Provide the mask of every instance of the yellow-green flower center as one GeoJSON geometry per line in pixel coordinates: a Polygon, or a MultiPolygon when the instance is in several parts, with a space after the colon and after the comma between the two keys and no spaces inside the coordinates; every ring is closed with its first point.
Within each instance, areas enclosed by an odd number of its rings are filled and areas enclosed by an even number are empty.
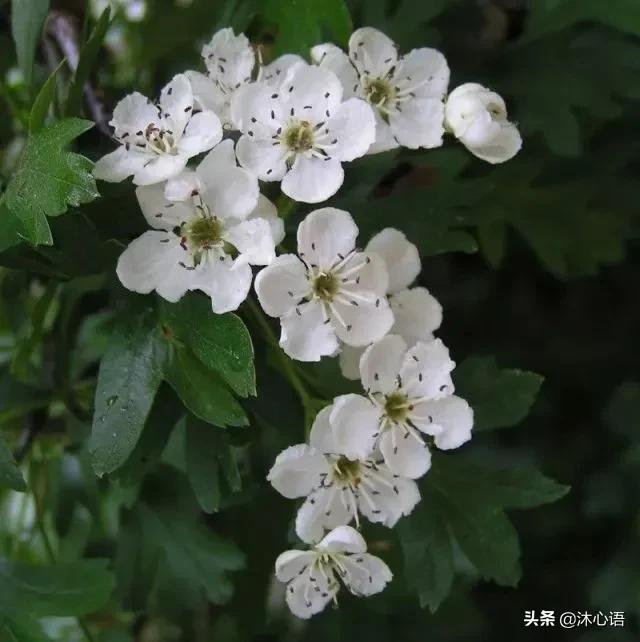
{"type": "Polygon", "coordinates": [[[333,297],[338,293],[339,287],[338,281],[334,275],[329,273],[320,273],[314,280],[312,286],[313,294],[317,297],[328,302],[332,301],[333,297]]]}
{"type": "Polygon", "coordinates": [[[290,127],[284,134],[284,141],[286,146],[293,151],[298,152],[306,151],[312,149],[314,144],[313,127],[308,121],[302,121],[290,127]]]}
{"type": "Polygon", "coordinates": [[[336,460],[333,466],[333,478],[339,482],[349,484],[356,486],[360,484],[361,480],[361,464],[357,461],[353,461],[342,455],[340,458],[336,460]]]}
{"type": "Polygon", "coordinates": [[[396,99],[397,93],[396,89],[388,81],[378,78],[367,81],[366,94],[370,103],[377,106],[382,107],[396,99]]]}
{"type": "Polygon", "coordinates": [[[411,404],[409,404],[406,394],[398,392],[390,394],[386,397],[384,409],[386,415],[391,421],[401,423],[407,419],[412,408],[411,404]]]}
{"type": "Polygon", "coordinates": [[[223,227],[221,222],[216,218],[208,216],[198,218],[189,224],[186,231],[186,234],[193,249],[196,250],[208,249],[222,242],[223,227]]]}

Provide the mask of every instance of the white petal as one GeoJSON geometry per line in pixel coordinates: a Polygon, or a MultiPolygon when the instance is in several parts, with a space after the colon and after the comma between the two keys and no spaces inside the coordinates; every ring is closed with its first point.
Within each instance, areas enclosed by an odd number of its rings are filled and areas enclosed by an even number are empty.
{"type": "Polygon", "coordinates": [[[330,588],[324,575],[318,573],[315,582],[311,582],[308,573],[304,573],[291,581],[287,587],[286,594],[286,601],[292,613],[298,617],[306,620],[316,613],[321,612],[332,599],[339,589],[339,585],[335,583],[330,588]]]}
{"type": "Polygon", "coordinates": [[[233,95],[231,101],[231,116],[234,123],[244,134],[252,130],[257,138],[269,139],[283,123],[285,119],[278,88],[277,90],[267,82],[257,82],[241,86],[233,95]]]}
{"type": "Polygon", "coordinates": [[[368,347],[363,354],[359,366],[362,383],[364,389],[373,393],[377,392],[388,394],[396,390],[398,386],[398,376],[402,367],[407,349],[407,345],[401,336],[394,335],[387,335],[379,341],[368,347]]]}
{"type": "Polygon", "coordinates": [[[199,289],[211,297],[213,310],[217,315],[236,310],[246,298],[251,287],[252,275],[251,268],[245,264],[235,264],[229,259],[221,261],[214,257],[208,257],[197,266],[193,274],[193,281],[189,289],[199,289]]]}
{"type": "Polygon", "coordinates": [[[339,346],[335,333],[331,324],[325,323],[321,305],[315,301],[311,301],[298,306],[281,317],[281,335],[279,343],[287,355],[294,359],[302,361],[318,361],[324,356],[331,356],[336,353],[339,346]]]}
{"type": "Polygon", "coordinates": [[[501,96],[476,83],[466,83],[454,89],[448,96],[445,107],[445,116],[447,126],[457,138],[463,139],[468,129],[475,123],[478,118],[482,118],[492,112],[506,120],[507,111],[505,103],[501,96]]]}
{"type": "Polygon", "coordinates": [[[184,295],[189,286],[190,272],[179,265],[180,262],[185,260],[185,252],[180,246],[177,238],[172,234],[159,231],[148,231],[130,243],[119,258],[116,271],[121,283],[129,290],[144,294],[157,290],[162,297],[171,302],[176,302],[184,295]]]}
{"type": "Polygon", "coordinates": [[[379,445],[386,464],[393,473],[412,479],[417,479],[426,473],[431,465],[431,455],[426,445],[418,443],[416,439],[404,429],[394,425],[383,432],[379,445]]]}
{"type": "Polygon", "coordinates": [[[225,28],[216,32],[209,43],[203,46],[201,53],[210,74],[213,78],[217,78],[227,86],[234,88],[237,84],[249,82],[255,62],[255,54],[247,37],[241,33],[236,36],[231,28],[225,28]]]}
{"type": "Polygon", "coordinates": [[[156,156],[148,155],[147,160],[141,168],[134,174],[133,181],[135,185],[150,185],[164,181],[174,177],[181,173],[186,167],[189,157],[183,154],[171,155],[167,155],[156,156]]]}
{"type": "Polygon", "coordinates": [[[182,222],[187,221],[194,216],[194,211],[190,204],[179,202],[170,202],[165,196],[165,186],[161,184],[153,184],[155,185],[136,187],[136,196],[143,214],[150,226],[159,229],[171,231],[175,226],[179,226],[182,222]]]}
{"type": "Polygon", "coordinates": [[[388,289],[389,278],[388,271],[386,264],[377,254],[368,252],[358,252],[352,256],[340,271],[342,273],[349,273],[348,277],[350,281],[357,279],[355,283],[345,283],[340,292],[348,299],[351,292],[356,294],[366,292],[377,295],[373,298],[384,297],[388,289]],[[358,266],[361,266],[355,271],[350,271],[358,266]]]}
{"type": "Polygon", "coordinates": [[[443,54],[435,49],[427,48],[422,48],[413,50],[404,57],[394,73],[393,80],[404,92],[411,91],[417,98],[434,98],[441,99],[446,93],[449,81],[450,73],[447,62],[443,54]]]}
{"type": "Polygon", "coordinates": [[[150,123],[157,123],[159,119],[158,110],[147,98],[138,92],[134,92],[119,101],[114,110],[112,119],[109,124],[115,128],[115,138],[130,137],[134,137],[138,131],[144,132],[150,123]]]}
{"type": "Polygon", "coordinates": [[[293,579],[312,563],[315,557],[314,553],[310,551],[290,550],[284,552],[277,557],[275,564],[275,573],[279,581],[284,582],[288,582],[293,579]]]}
{"type": "Polygon", "coordinates": [[[411,479],[393,474],[389,468],[383,463],[378,463],[375,471],[365,474],[366,483],[362,487],[369,495],[369,501],[360,494],[358,506],[361,513],[374,523],[381,523],[390,528],[394,527],[399,519],[410,514],[420,500],[420,495],[417,484],[411,479]]]}
{"type": "Polygon", "coordinates": [[[279,245],[285,238],[285,231],[283,219],[279,217],[276,206],[267,198],[263,195],[259,193],[257,203],[255,207],[247,218],[247,220],[259,219],[263,219],[267,221],[270,227],[273,240],[275,245],[279,245]]]}
{"type": "Polygon", "coordinates": [[[420,413],[429,415],[435,424],[442,429],[435,437],[435,445],[439,448],[445,450],[457,448],[470,439],[473,426],[473,411],[467,402],[459,397],[452,395],[452,396],[433,401],[429,401],[420,405],[420,413]]]}
{"type": "Polygon", "coordinates": [[[358,75],[346,53],[336,46],[327,42],[326,44],[314,46],[311,50],[311,57],[314,63],[333,72],[337,76],[341,83],[343,88],[343,99],[345,100],[355,96],[355,90],[359,83],[358,75]]]}
{"type": "Polygon", "coordinates": [[[346,211],[334,208],[323,208],[311,211],[300,224],[297,231],[297,241],[298,253],[308,263],[316,265],[321,269],[327,269],[347,255],[355,248],[355,244],[358,233],[358,229],[350,214],[346,211]]]}
{"type": "Polygon", "coordinates": [[[364,347],[356,347],[345,345],[343,345],[339,357],[339,362],[341,373],[346,379],[353,380],[358,380],[360,377],[360,373],[359,369],[360,359],[364,351],[364,347]]]}
{"type": "Polygon", "coordinates": [[[383,152],[398,148],[399,144],[395,139],[390,125],[382,118],[378,110],[374,109],[376,128],[376,137],[374,142],[370,147],[367,153],[369,155],[383,152]]]}
{"type": "Polygon", "coordinates": [[[233,245],[240,253],[235,263],[247,263],[253,265],[267,265],[275,259],[275,248],[269,223],[263,219],[244,220],[228,229],[225,233],[225,240],[233,245]]]}
{"type": "Polygon", "coordinates": [[[275,317],[281,317],[293,309],[297,303],[309,293],[309,285],[304,264],[296,255],[286,254],[277,257],[265,268],[258,273],[255,280],[255,289],[260,303],[264,311],[269,315],[275,317]]]}
{"type": "Polygon", "coordinates": [[[257,179],[253,174],[237,166],[234,153],[233,141],[225,140],[211,150],[196,169],[198,175],[205,188],[203,199],[211,208],[214,214],[223,219],[230,217],[238,219],[245,219],[256,206],[258,200],[259,190],[257,179]]]}
{"type": "Polygon", "coordinates": [[[192,88],[195,104],[199,109],[211,111],[218,115],[223,124],[228,124],[229,118],[229,104],[230,97],[224,94],[210,77],[197,71],[186,71],[185,74],[188,78],[192,88]]]}
{"type": "Polygon", "coordinates": [[[222,140],[222,125],[217,115],[211,111],[202,111],[192,116],[188,122],[184,134],[178,143],[178,151],[190,157],[206,151],[210,149],[222,140]]]}
{"type": "Polygon", "coordinates": [[[402,103],[401,111],[390,113],[389,122],[393,135],[400,144],[411,149],[415,149],[420,147],[427,148],[441,147],[444,130],[444,104],[440,98],[415,98],[402,103]]]}
{"type": "Polygon", "coordinates": [[[392,574],[386,563],[379,558],[367,553],[350,556],[346,564],[347,574],[344,579],[347,586],[354,595],[363,596],[368,596],[381,592],[392,578],[392,574]]]}
{"type": "Polygon", "coordinates": [[[172,126],[168,127],[178,136],[183,132],[191,116],[194,101],[191,85],[186,75],[182,74],[177,74],[163,89],[160,96],[160,106],[165,119],[168,117],[171,122],[172,126]]]}
{"type": "Polygon", "coordinates": [[[96,179],[112,182],[119,182],[141,170],[146,162],[152,158],[149,154],[131,149],[127,150],[123,144],[112,152],[104,156],[97,161],[94,167],[93,173],[96,179]]]}
{"type": "Polygon", "coordinates": [[[239,163],[258,177],[259,179],[267,181],[277,181],[282,179],[288,169],[285,162],[286,156],[286,151],[282,145],[274,145],[272,140],[268,139],[253,140],[250,136],[242,135],[238,141],[236,147],[236,152],[239,163]]]}
{"type": "Polygon", "coordinates": [[[455,366],[455,362],[450,359],[448,350],[439,338],[429,342],[419,342],[407,351],[404,363],[400,371],[400,375],[405,389],[410,397],[425,397],[431,399],[440,398],[452,394],[454,390],[451,373],[455,366]]]}
{"type": "Polygon", "coordinates": [[[284,54],[271,62],[260,69],[259,80],[263,80],[272,86],[276,87],[282,83],[288,70],[295,65],[305,62],[303,58],[294,54],[284,54]]]}
{"type": "Polygon", "coordinates": [[[333,403],[323,409],[317,414],[312,426],[310,433],[309,440],[310,445],[319,452],[335,454],[339,452],[335,443],[330,422],[330,418],[333,407],[333,403]]]}
{"type": "Polygon", "coordinates": [[[330,422],[336,446],[342,454],[353,460],[359,459],[364,460],[370,457],[374,449],[380,430],[382,415],[380,409],[364,396],[353,394],[339,396],[334,400],[333,409],[330,415],[330,422]]]}
{"type": "Polygon", "coordinates": [[[285,497],[291,499],[306,496],[319,486],[322,479],[321,475],[330,473],[330,469],[326,459],[321,453],[303,443],[289,447],[279,454],[267,476],[267,479],[277,491],[285,497]]]}
{"type": "Polygon", "coordinates": [[[304,541],[308,543],[316,543],[322,539],[326,530],[331,530],[341,525],[348,524],[353,518],[351,512],[346,509],[338,490],[334,488],[326,488],[322,487],[309,495],[297,513],[295,523],[296,534],[304,541]]]}
{"type": "Polygon", "coordinates": [[[394,314],[395,321],[392,332],[403,337],[408,344],[412,346],[419,341],[430,342],[433,338],[433,332],[440,327],[442,320],[442,306],[424,287],[415,287],[400,291],[389,297],[389,301],[394,314]]]}
{"type": "Polygon", "coordinates": [[[467,145],[467,147],[474,155],[487,162],[494,164],[500,163],[509,160],[516,155],[522,146],[522,138],[516,126],[512,123],[507,122],[502,124],[499,134],[494,137],[491,142],[483,145],[467,145]]]}
{"type": "Polygon", "coordinates": [[[393,41],[377,29],[366,27],[357,30],[353,33],[349,41],[349,56],[361,74],[373,77],[381,77],[386,76],[390,69],[397,64],[398,58],[397,50],[393,41]]]}
{"type": "Polygon", "coordinates": [[[186,169],[175,177],[170,179],[166,182],[162,191],[164,196],[167,201],[174,202],[188,201],[195,193],[200,193],[204,191],[204,187],[196,172],[190,169],[186,169]]]}
{"type": "Polygon", "coordinates": [[[336,334],[344,343],[354,346],[365,346],[381,339],[388,333],[394,322],[393,314],[386,297],[379,297],[376,293],[364,291],[359,293],[364,297],[368,297],[369,301],[359,301],[357,305],[346,303],[334,303],[331,318],[336,334]]]}
{"type": "Polygon", "coordinates": [[[362,553],[366,552],[367,548],[366,542],[360,533],[352,527],[346,525],[342,525],[334,529],[330,532],[317,544],[317,548],[320,549],[334,552],[355,553],[362,553]]]}
{"type": "Polygon", "coordinates": [[[308,157],[298,154],[295,159],[291,168],[285,175],[281,184],[282,191],[293,200],[309,203],[318,203],[326,200],[335,194],[341,186],[344,180],[344,172],[340,161],[332,158],[326,159],[314,157],[308,157]]]}
{"type": "Polygon", "coordinates": [[[385,228],[370,239],[366,251],[374,252],[384,259],[389,276],[388,292],[393,293],[409,286],[419,274],[421,269],[420,255],[416,246],[408,240],[405,234],[395,228],[385,228]]]}
{"type": "Polygon", "coordinates": [[[290,114],[308,121],[314,124],[325,121],[332,116],[342,102],[342,86],[336,75],[327,69],[305,64],[292,66],[282,84],[281,89],[286,111],[290,114]]]}
{"type": "Polygon", "coordinates": [[[341,161],[351,161],[365,154],[375,139],[376,134],[374,113],[370,105],[360,98],[351,98],[340,105],[326,122],[326,126],[318,143],[330,156],[341,161]]]}

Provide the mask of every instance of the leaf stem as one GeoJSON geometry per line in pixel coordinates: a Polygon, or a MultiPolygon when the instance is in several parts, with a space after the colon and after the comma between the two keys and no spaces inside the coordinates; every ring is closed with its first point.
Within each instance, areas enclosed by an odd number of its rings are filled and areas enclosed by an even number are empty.
{"type": "Polygon", "coordinates": [[[305,433],[308,438],[308,436],[311,424],[315,413],[313,409],[312,397],[298,373],[292,360],[287,356],[279,345],[277,338],[273,330],[258,304],[249,296],[246,301],[246,309],[250,312],[252,317],[260,329],[268,344],[273,348],[281,367],[283,373],[290,384],[297,394],[303,407],[305,420],[305,433]]]}

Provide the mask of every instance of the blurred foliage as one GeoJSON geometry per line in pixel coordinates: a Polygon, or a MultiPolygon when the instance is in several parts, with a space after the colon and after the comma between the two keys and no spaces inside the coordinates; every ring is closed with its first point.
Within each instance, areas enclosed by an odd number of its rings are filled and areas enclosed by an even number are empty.
{"type": "MultiPolygon", "coordinates": [[[[0,543],[0,641],[193,642],[279,640],[562,640],[632,642],[640,632],[639,482],[640,478],[640,304],[632,292],[640,280],[638,204],[640,64],[640,4],[634,0],[219,0],[148,0],[145,20],[128,23],[121,8],[100,19],[80,0],[50,2],[76,29],[83,61],[75,74],[59,62],[66,56],[49,21],[41,38],[49,3],[41,0],[0,1],[0,543]],[[352,26],[372,25],[388,33],[405,51],[417,46],[438,46],[446,55],[453,73],[451,86],[477,80],[503,94],[524,136],[524,150],[506,166],[487,167],[450,141],[441,150],[390,152],[351,163],[344,187],[330,203],[353,211],[364,244],[379,228],[392,225],[405,231],[424,256],[421,282],[442,302],[446,316],[440,335],[457,359],[456,386],[475,408],[478,433],[462,454],[440,455],[421,484],[423,502],[392,531],[372,526],[367,532],[372,550],[387,559],[396,577],[384,594],[362,601],[341,594],[341,607],[306,623],[293,620],[282,607],[282,587],[272,580],[273,559],[292,542],[293,507],[264,483],[265,474],[279,450],[303,439],[305,420],[332,395],[349,390],[331,362],[310,366],[281,361],[264,341],[250,342],[262,333],[250,308],[211,320],[204,301],[192,294],[175,307],[124,293],[114,277],[113,264],[122,247],[145,227],[129,185],[94,185],[89,162],[112,148],[108,137],[90,123],[132,88],[151,96],[176,71],[201,68],[200,46],[223,25],[246,31],[267,61],[282,51],[301,52],[325,39],[345,44],[352,26]],[[626,611],[625,629],[524,629],[524,610],[626,611]],[[288,382],[291,370],[312,392],[301,404],[288,382]],[[79,90],[88,78],[94,98],[81,105],[79,90]]],[[[301,205],[287,221],[290,233],[309,208],[301,205]]]]}

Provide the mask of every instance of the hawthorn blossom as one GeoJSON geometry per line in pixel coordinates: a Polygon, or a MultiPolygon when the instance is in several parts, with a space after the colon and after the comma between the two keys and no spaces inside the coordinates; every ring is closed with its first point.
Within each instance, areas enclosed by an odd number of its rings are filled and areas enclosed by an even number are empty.
{"type": "Polygon", "coordinates": [[[292,613],[300,618],[307,619],[323,610],[330,601],[337,603],[337,595],[340,589],[340,580],[351,593],[357,596],[368,596],[381,592],[392,578],[392,574],[385,562],[376,556],[367,553],[367,546],[363,537],[352,527],[342,525],[331,531],[317,544],[308,551],[290,550],[283,553],[277,558],[275,565],[276,578],[287,585],[286,601],[292,613]]]}
{"type": "Polygon", "coordinates": [[[505,102],[498,94],[476,83],[466,83],[453,90],[447,99],[445,107],[445,125],[466,148],[476,156],[492,164],[504,162],[515,156],[522,146],[522,140],[516,125],[508,120],[505,102]]]}
{"type": "Polygon", "coordinates": [[[331,71],[300,63],[290,66],[277,88],[268,79],[245,85],[233,94],[231,105],[232,119],[242,133],[236,151],[240,164],[253,172],[263,181],[282,181],[282,191],[296,201],[317,203],[325,200],[337,192],[344,180],[342,162],[351,161],[365,154],[375,137],[375,124],[373,112],[366,102],[357,98],[351,98],[343,102],[342,84],[331,71]]]}
{"type": "MultiPolygon", "coordinates": [[[[424,287],[409,287],[421,271],[420,257],[417,247],[407,239],[403,233],[393,228],[386,228],[374,236],[367,245],[366,251],[375,253],[384,259],[389,276],[387,295],[395,320],[390,332],[401,336],[410,347],[419,341],[429,341],[434,338],[433,333],[442,323],[442,306],[424,287]]],[[[342,374],[347,378],[355,380],[359,378],[359,364],[364,348],[344,345],[341,351],[339,361],[342,374]]]]}
{"type": "Polygon", "coordinates": [[[444,111],[443,99],[446,93],[450,74],[446,59],[439,51],[429,48],[415,49],[403,56],[399,55],[397,45],[383,33],[373,28],[365,27],[355,31],[350,38],[348,55],[331,43],[315,46],[311,51],[311,59],[322,68],[332,70],[341,81],[345,97],[358,96],[368,101],[374,109],[376,120],[376,139],[368,153],[376,153],[402,146],[414,149],[442,146],[444,111]]]}
{"type": "MultiPolygon", "coordinates": [[[[245,84],[252,82],[256,58],[253,48],[244,34],[235,35],[232,28],[225,28],[215,33],[210,42],[203,47],[201,54],[207,70],[206,74],[196,71],[185,72],[191,83],[195,99],[200,108],[211,110],[219,116],[226,129],[237,129],[232,121],[230,110],[231,99],[236,91],[245,84]]],[[[258,79],[267,81],[275,87],[284,76],[284,72],[292,65],[303,61],[298,55],[288,54],[278,58],[268,65],[259,67],[258,79]]]]}
{"type": "Polygon", "coordinates": [[[280,255],[256,276],[255,287],[261,306],[268,315],[280,318],[281,328],[280,345],[289,356],[300,361],[317,361],[323,356],[335,355],[340,341],[353,346],[365,346],[383,337],[391,328],[394,318],[385,295],[388,283],[388,276],[384,261],[376,255],[358,251],[355,246],[358,229],[349,213],[335,208],[323,208],[311,212],[299,225],[297,235],[298,255],[288,254],[280,255]]]}
{"type": "Polygon", "coordinates": [[[275,244],[282,240],[284,232],[274,207],[266,198],[259,196],[257,181],[254,176],[236,165],[232,141],[226,140],[212,150],[194,171],[187,170],[164,186],[156,185],[137,188],[136,194],[144,216],[152,229],[133,241],[120,256],[117,266],[117,275],[124,286],[133,291],[146,294],[154,290],[169,302],[176,302],[189,290],[201,290],[211,297],[213,312],[220,313],[235,310],[246,297],[251,286],[252,276],[250,265],[266,265],[275,258],[275,244]]]}
{"type": "Polygon", "coordinates": [[[210,149],[222,139],[222,128],[218,117],[211,111],[194,112],[193,106],[194,102],[192,90],[187,77],[178,73],[162,91],[158,106],[136,91],[119,102],[114,111],[110,124],[114,129],[114,139],[120,143],[120,147],[97,161],[94,171],[96,178],[111,182],[119,182],[132,175],[135,185],[152,185],[176,176],[185,168],[190,158],[210,149]]]}
{"type": "Polygon", "coordinates": [[[343,404],[352,402],[357,395],[345,395],[335,399],[333,404],[320,411],[315,419],[310,435],[309,444],[300,444],[289,447],[278,456],[267,477],[275,489],[287,498],[306,497],[296,516],[296,533],[305,542],[318,542],[326,531],[354,520],[359,527],[360,514],[372,521],[392,528],[401,516],[409,515],[421,497],[415,481],[392,473],[373,450],[365,452],[358,458],[348,458],[337,443],[333,435],[332,418],[343,404]]]}
{"type": "Polygon", "coordinates": [[[473,413],[467,402],[453,394],[454,388],[450,374],[456,365],[449,357],[449,352],[440,339],[418,343],[410,349],[399,335],[389,335],[367,348],[360,361],[360,377],[367,396],[353,395],[335,408],[331,416],[331,425],[336,446],[348,457],[358,459],[378,448],[386,464],[392,473],[415,479],[425,474],[431,465],[431,455],[423,436],[432,436],[434,445],[442,450],[456,448],[470,439],[473,422],[473,413]]]}

